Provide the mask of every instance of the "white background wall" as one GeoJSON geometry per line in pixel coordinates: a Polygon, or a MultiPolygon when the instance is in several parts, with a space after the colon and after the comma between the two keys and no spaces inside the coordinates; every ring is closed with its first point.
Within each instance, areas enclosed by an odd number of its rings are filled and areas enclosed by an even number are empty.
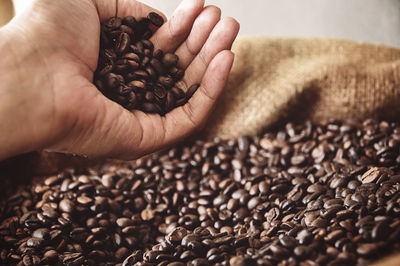
{"type": "MultiPolygon", "coordinates": [[[[241,30],[240,35],[259,35],[284,36],[319,37],[332,37],[363,41],[400,47],[400,0],[206,0],[206,4],[214,4],[220,6],[223,12],[223,16],[234,16],[241,24],[241,30]]],[[[142,0],[142,1],[160,10],[169,17],[181,0],[142,0]]],[[[29,0],[14,0],[17,12],[24,7],[29,0]]],[[[54,0],[58,2],[67,0],[54,0]]]]}

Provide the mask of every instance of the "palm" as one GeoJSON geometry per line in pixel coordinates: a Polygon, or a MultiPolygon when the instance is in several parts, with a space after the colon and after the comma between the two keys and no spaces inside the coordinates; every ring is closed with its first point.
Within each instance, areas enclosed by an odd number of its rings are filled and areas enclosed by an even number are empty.
{"type": "MultiPolygon", "coordinates": [[[[200,89],[186,105],[170,112],[164,117],[157,115],[149,115],[139,111],[129,112],[117,104],[105,98],[91,83],[97,63],[99,44],[99,20],[104,20],[115,15],[116,6],[106,1],[75,0],[73,1],[49,1],[50,8],[41,10],[45,13],[47,27],[42,29],[43,35],[50,34],[47,45],[52,48],[47,64],[51,66],[53,84],[48,88],[54,96],[52,105],[48,110],[53,110],[53,134],[47,146],[51,149],[98,156],[104,155],[122,158],[132,158],[170,144],[186,135],[203,123],[224,84],[232,62],[232,57],[228,52],[215,56],[223,50],[229,49],[238,31],[238,24],[232,19],[219,21],[220,11],[214,7],[203,8],[202,1],[187,0],[173,18],[156,32],[152,39],[156,47],[163,50],[177,53],[180,58],[180,66],[187,69],[184,79],[185,84],[202,83],[200,89]]],[[[137,17],[143,17],[152,10],[143,4],[129,0],[119,0],[118,16],[133,15],[137,17]]]]}

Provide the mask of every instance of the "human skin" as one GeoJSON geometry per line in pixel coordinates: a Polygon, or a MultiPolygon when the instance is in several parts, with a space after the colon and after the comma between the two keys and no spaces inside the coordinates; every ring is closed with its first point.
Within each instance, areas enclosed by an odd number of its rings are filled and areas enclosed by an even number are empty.
{"type": "Polygon", "coordinates": [[[169,20],[157,30],[151,39],[157,49],[176,53],[179,57],[179,66],[187,70],[182,82],[188,85],[200,83],[200,87],[187,104],[171,111],[163,117],[156,114],[147,114],[140,111],[129,111],[103,96],[92,83],[98,59],[100,22],[116,15],[122,17],[129,15],[144,17],[151,11],[160,12],[135,0],[72,0],[66,1],[36,0],[22,13],[0,30],[0,160],[19,154],[41,149],[97,157],[132,159],[168,146],[184,138],[203,126],[224,86],[233,63],[234,56],[230,49],[239,29],[239,23],[231,18],[221,18],[220,9],[214,6],[204,6],[204,0],[183,0],[169,20]]]}

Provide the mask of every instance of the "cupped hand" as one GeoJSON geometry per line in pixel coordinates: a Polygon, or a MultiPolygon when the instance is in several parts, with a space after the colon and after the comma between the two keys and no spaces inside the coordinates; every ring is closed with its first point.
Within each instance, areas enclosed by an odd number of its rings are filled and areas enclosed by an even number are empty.
{"type": "Polygon", "coordinates": [[[92,157],[108,157],[124,159],[131,159],[167,146],[187,136],[195,130],[201,128],[224,87],[233,62],[234,56],[230,49],[239,29],[238,23],[232,18],[220,19],[221,11],[215,6],[204,6],[204,0],[183,0],[169,20],[157,30],[151,39],[157,49],[176,53],[179,57],[179,66],[187,70],[182,82],[186,87],[199,82],[200,87],[187,104],[175,109],[163,116],[135,111],[129,111],[102,95],[92,83],[97,63],[99,50],[100,21],[104,21],[115,15],[122,17],[132,15],[138,18],[147,16],[150,11],[161,13],[137,1],[131,0],[72,0],[68,1],[36,0],[26,11],[18,16],[0,32],[9,35],[7,45],[16,60],[12,63],[19,75],[14,84],[20,84],[19,90],[13,90],[13,97],[19,97],[20,104],[17,113],[27,115],[23,125],[18,125],[17,136],[28,138],[29,142],[22,146],[23,140],[15,144],[17,148],[9,148],[11,155],[36,149],[44,148],[50,150],[85,155],[92,157]],[[21,49],[26,45],[32,49],[21,49]],[[21,54],[20,50],[29,52],[21,54]]]}

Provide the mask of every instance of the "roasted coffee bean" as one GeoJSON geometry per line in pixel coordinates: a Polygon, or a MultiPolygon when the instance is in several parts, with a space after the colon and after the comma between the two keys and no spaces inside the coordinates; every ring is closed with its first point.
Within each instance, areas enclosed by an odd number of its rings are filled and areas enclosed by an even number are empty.
{"type": "Polygon", "coordinates": [[[199,88],[199,84],[195,84],[195,85],[190,86],[187,91],[186,94],[186,99],[190,99],[197,90],[199,88]]]}
{"type": "Polygon", "coordinates": [[[130,43],[130,38],[128,34],[124,32],[120,34],[116,42],[115,48],[116,52],[121,53],[123,53],[127,51],[129,47],[130,43]]]}
{"type": "Polygon", "coordinates": [[[157,27],[159,27],[164,23],[164,19],[158,14],[154,12],[150,12],[148,15],[148,19],[152,22],[151,23],[157,27]]]}
{"type": "Polygon", "coordinates": [[[161,86],[157,86],[157,84],[154,88],[154,94],[157,98],[162,99],[163,99],[167,96],[167,92],[165,88],[166,87],[161,86]]]}
{"type": "Polygon", "coordinates": [[[165,53],[162,59],[162,63],[168,68],[175,67],[177,64],[179,59],[177,55],[170,53],[165,53]]]}
{"type": "Polygon", "coordinates": [[[43,246],[45,241],[45,240],[40,238],[36,238],[32,237],[34,238],[30,238],[26,241],[26,245],[29,247],[35,248],[39,248],[43,246]]]}
{"type": "Polygon", "coordinates": [[[182,227],[178,227],[174,229],[170,232],[166,238],[170,243],[181,242],[182,240],[188,233],[186,229],[182,227]]]}
{"type": "Polygon", "coordinates": [[[64,265],[81,265],[84,261],[85,260],[84,255],[83,257],[81,253],[71,253],[66,255],[63,260],[64,265]]]}
{"type": "Polygon", "coordinates": [[[178,59],[177,55],[169,53],[164,54],[161,50],[154,51],[154,45],[149,39],[155,30],[163,24],[163,18],[156,13],[150,12],[147,18],[142,18],[138,20],[131,16],[122,18],[113,17],[101,25],[101,38],[99,58],[99,62],[94,79],[94,83],[103,94],[110,99],[122,105],[129,110],[137,109],[151,113],[156,113],[163,115],[176,107],[183,105],[190,97],[184,99],[184,94],[176,93],[175,84],[181,80],[185,71],[177,67],[178,59]],[[154,95],[158,98],[153,99],[149,99],[149,95],[154,95]],[[175,97],[167,92],[172,91],[175,97]],[[143,93],[145,89],[148,93],[143,93]]]}
{"type": "Polygon", "coordinates": [[[56,251],[52,249],[47,251],[43,254],[42,262],[45,263],[51,264],[53,262],[57,261],[58,257],[58,255],[57,251],[56,251]]]}
{"type": "Polygon", "coordinates": [[[27,255],[24,255],[22,260],[23,264],[23,265],[27,266],[38,265],[40,264],[40,258],[38,256],[29,254],[25,254],[27,255]]]}
{"type": "Polygon", "coordinates": [[[144,112],[149,113],[161,113],[162,110],[161,109],[158,105],[153,103],[147,102],[146,102],[142,104],[142,107],[141,107],[144,112]]]}
{"type": "Polygon", "coordinates": [[[40,229],[36,229],[32,234],[33,239],[34,238],[38,238],[42,239],[47,240],[50,238],[50,230],[46,228],[38,228],[40,229]]]}
{"type": "MultiPolygon", "coordinates": [[[[187,146],[180,146],[131,162],[116,164],[111,163],[94,168],[66,170],[59,174],[42,180],[7,199],[1,210],[4,217],[0,224],[0,265],[62,265],[116,265],[182,265],[228,265],[346,265],[367,264],[398,249],[400,236],[399,177],[398,156],[393,148],[387,149],[390,142],[399,149],[400,127],[396,123],[384,124],[368,121],[362,125],[348,124],[333,120],[321,125],[306,124],[301,125],[287,124],[284,129],[255,137],[241,137],[236,140],[197,141],[187,146]],[[379,159],[394,157],[383,165],[379,159]]],[[[154,87],[158,84],[139,72],[136,78],[132,74],[128,80],[133,83],[132,92],[143,100],[150,99],[147,95],[153,94],[152,101],[165,108],[169,97],[184,99],[184,93],[176,87],[166,88],[166,96],[162,99],[155,95],[154,87]]],[[[146,40],[134,43],[144,52],[139,59],[152,48],[146,40]]],[[[124,83],[126,78],[113,73],[116,82],[124,83]]],[[[139,100],[136,108],[143,108],[139,100]]],[[[163,57],[157,59],[162,63],[163,57]]]]}
{"type": "Polygon", "coordinates": [[[70,213],[74,212],[75,208],[75,204],[70,200],[68,199],[64,199],[60,201],[59,205],[59,209],[63,212],[70,213]]]}

